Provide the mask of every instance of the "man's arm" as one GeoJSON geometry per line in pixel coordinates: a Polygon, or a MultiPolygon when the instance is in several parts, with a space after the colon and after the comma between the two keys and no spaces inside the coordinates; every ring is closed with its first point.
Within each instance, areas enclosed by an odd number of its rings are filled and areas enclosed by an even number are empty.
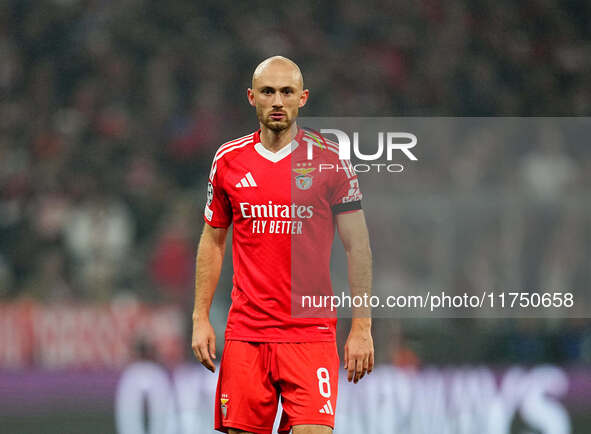
{"type": "Polygon", "coordinates": [[[209,313],[212,301],[221,271],[226,242],[227,228],[215,228],[205,223],[199,244],[196,262],[195,305],[193,313],[193,323],[192,348],[197,359],[210,371],[215,372],[215,366],[212,361],[215,357],[215,333],[209,319],[209,313]]]}
{"type": "MultiPolygon", "coordinates": [[[[353,212],[338,214],[336,218],[337,229],[346,251],[348,263],[348,278],[352,297],[359,296],[363,298],[366,293],[368,300],[371,295],[372,275],[372,256],[369,241],[369,237],[363,210],[353,212]]],[[[348,381],[353,380],[356,384],[367,372],[368,374],[373,370],[374,360],[374,350],[371,332],[371,310],[369,306],[365,306],[358,308],[353,308],[353,314],[351,330],[344,348],[345,367],[348,371],[348,381]]]]}

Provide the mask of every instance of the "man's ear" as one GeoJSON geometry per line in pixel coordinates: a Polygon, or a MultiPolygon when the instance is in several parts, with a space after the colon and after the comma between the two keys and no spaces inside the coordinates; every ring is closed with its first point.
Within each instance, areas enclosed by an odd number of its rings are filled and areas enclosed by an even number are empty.
{"type": "Polygon", "coordinates": [[[307,102],[309,95],[309,90],[307,89],[305,89],[300,96],[299,107],[300,108],[302,108],[307,102]]]}
{"type": "Polygon", "coordinates": [[[250,88],[248,88],[247,91],[247,97],[249,102],[251,106],[255,106],[255,102],[254,91],[250,88]]]}

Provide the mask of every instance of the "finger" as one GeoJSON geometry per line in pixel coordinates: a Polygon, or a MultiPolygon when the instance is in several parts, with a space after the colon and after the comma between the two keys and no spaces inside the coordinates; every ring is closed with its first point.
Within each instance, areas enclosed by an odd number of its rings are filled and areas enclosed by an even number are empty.
{"type": "Polygon", "coordinates": [[[369,357],[368,369],[368,373],[369,375],[372,371],[373,373],[374,363],[374,355],[373,351],[371,351],[369,357]]]}
{"type": "Polygon", "coordinates": [[[356,360],[356,365],[355,378],[354,383],[357,383],[361,377],[363,373],[363,360],[361,357],[356,360]]]}
{"type": "Polygon", "coordinates": [[[367,372],[368,374],[369,359],[369,355],[363,358],[363,369],[361,375],[359,379],[361,380],[364,377],[367,372]]]}
{"type": "Polygon", "coordinates": [[[200,346],[200,352],[203,358],[201,362],[206,368],[212,372],[215,372],[215,367],[209,356],[207,345],[205,343],[200,346]]]}
{"type": "Polygon", "coordinates": [[[216,346],[215,337],[211,337],[209,341],[209,352],[210,356],[212,359],[216,359],[216,346]]]}
{"type": "Polygon", "coordinates": [[[348,370],[348,347],[349,346],[345,345],[344,350],[344,369],[348,370]]]}
{"type": "Polygon", "coordinates": [[[347,367],[348,373],[348,381],[350,382],[353,380],[355,372],[355,360],[353,359],[348,362],[348,369],[347,367]]]}
{"type": "Polygon", "coordinates": [[[198,344],[197,345],[196,343],[192,345],[193,352],[195,356],[199,361],[200,363],[202,360],[202,358],[198,344]]]}

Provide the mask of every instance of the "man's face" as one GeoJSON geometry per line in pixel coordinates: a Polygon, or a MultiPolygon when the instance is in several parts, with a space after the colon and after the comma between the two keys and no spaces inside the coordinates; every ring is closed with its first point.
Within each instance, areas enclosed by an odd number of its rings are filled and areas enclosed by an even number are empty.
{"type": "Polygon", "coordinates": [[[251,105],[255,106],[258,119],[266,128],[278,132],[289,128],[297,117],[299,109],[305,105],[309,91],[302,89],[302,80],[299,71],[290,64],[281,62],[275,62],[268,65],[258,74],[253,79],[253,88],[248,90],[248,98],[251,105]]]}

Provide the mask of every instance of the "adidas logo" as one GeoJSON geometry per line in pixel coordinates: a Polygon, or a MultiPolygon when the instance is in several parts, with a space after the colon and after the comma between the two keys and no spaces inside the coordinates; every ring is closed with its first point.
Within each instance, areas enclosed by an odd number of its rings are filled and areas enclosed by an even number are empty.
{"type": "Polygon", "coordinates": [[[334,415],[334,413],[330,400],[328,400],[326,404],[319,410],[319,413],[324,414],[334,415]]]}
{"type": "Polygon", "coordinates": [[[257,185],[255,181],[250,172],[248,172],[236,185],[237,188],[248,187],[257,187],[257,185]]]}

